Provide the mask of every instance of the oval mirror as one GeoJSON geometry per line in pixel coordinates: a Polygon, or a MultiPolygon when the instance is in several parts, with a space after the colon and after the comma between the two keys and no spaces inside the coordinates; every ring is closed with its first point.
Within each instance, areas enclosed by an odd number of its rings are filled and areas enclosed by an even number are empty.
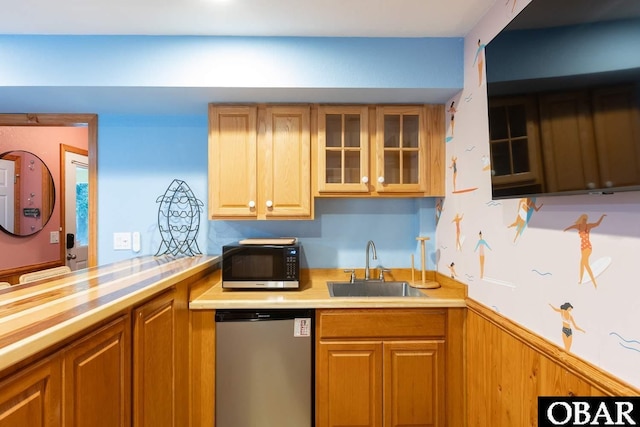
{"type": "Polygon", "coordinates": [[[50,171],[43,161],[36,155],[27,151],[17,150],[0,154],[0,230],[15,236],[30,236],[42,230],[52,216],[55,200],[55,191],[53,178],[50,171]]]}

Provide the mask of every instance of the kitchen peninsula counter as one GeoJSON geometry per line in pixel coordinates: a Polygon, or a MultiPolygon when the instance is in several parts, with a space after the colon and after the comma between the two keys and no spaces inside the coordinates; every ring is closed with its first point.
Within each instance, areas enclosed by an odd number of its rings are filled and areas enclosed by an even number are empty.
{"type": "Polygon", "coordinates": [[[192,257],[148,256],[131,259],[20,285],[0,290],[0,371],[51,347],[84,330],[102,322],[119,313],[181,282],[196,276],[212,274],[219,265],[220,256],[198,256],[192,257]]]}
{"type": "MultiPolygon", "coordinates": [[[[326,281],[348,281],[348,276],[340,269],[310,269],[301,271],[301,289],[281,290],[257,290],[223,289],[221,283],[219,270],[211,281],[213,286],[198,297],[191,300],[190,305],[191,310],[224,309],[266,308],[434,308],[465,307],[466,286],[440,275],[436,276],[435,272],[428,272],[427,280],[437,280],[441,287],[437,289],[420,289],[427,297],[330,297],[326,281]]],[[[386,279],[390,281],[394,280],[411,281],[410,270],[398,270],[386,279]]],[[[359,271],[359,277],[363,276],[359,271]]]]}

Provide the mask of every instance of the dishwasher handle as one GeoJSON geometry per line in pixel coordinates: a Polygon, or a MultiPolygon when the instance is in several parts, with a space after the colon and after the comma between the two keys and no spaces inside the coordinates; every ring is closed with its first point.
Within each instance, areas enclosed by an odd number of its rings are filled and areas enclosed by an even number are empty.
{"type": "Polygon", "coordinates": [[[215,322],[228,322],[251,321],[288,320],[286,319],[305,318],[314,318],[314,309],[234,309],[232,310],[217,310],[215,316],[215,322]]]}

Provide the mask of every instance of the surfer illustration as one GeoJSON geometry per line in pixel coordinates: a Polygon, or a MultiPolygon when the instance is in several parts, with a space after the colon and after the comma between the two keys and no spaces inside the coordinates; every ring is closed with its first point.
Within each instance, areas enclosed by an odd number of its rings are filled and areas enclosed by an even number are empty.
{"type": "Polygon", "coordinates": [[[479,249],[480,274],[480,278],[483,278],[484,272],[485,253],[484,249],[485,247],[491,250],[490,246],[488,244],[484,239],[481,230],[479,233],[479,239],[474,250],[474,252],[478,250],[479,249]]]}
{"type": "Polygon", "coordinates": [[[595,288],[597,288],[597,286],[593,272],[589,263],[590,256],[592,252],[592,246],[590,240],[590,231],[594,228],[600,225],[606,214],[601,215],[600,219],[594,223],[588,223],[588,218],[587,214],[581,214],[576,222],[563,230],[564,231],[572,229],[577,229],[581,243],[580,247],[581,251],[581,255],[579,277],[579,283],[581,285],[585,269],[586,270],[595,288]]]}
{"type": "Polygon", "coordinates": [[[509,228],[516,227],[516,233],[513,242],[515,243],[518,237],[521,236],[524,230],[527,226],[535,210],[535,212],[539,211],[543,204],[539,206],[536,205],[536,198],[523,198],[519,200],[518,209],[518,215],[513,223],[508,226],[509,228]]]}
{"type": "Polygon", "coordinates": [[[486,45],[482,43],[479,38],[477,44],[478,45],[473,64],[476,65],[477,63],[478,77],[478,86],[482,85],[484,65],[484,49],[486,45]]]}
{"type": "Polygon", "coordinates": [[[449,168],[453,170],[452,179],[453,185],[453,189],[454,193],[456,191],[457,171],[457,160],[458,160],[457,156],[452,156],[451,161],[449,168]]]}
{"type": "Polygon", "coordinates": [[[464,215],[461,216],[458,212],[452,221],[456,223],[456,250],[461,251],[462,249],[461,244],[462,246],[461,239],[461,232],[460,223],[462,220],[464,215]]]}
{"type": "Polygon", "coordinates": [[[456,271],[455,270],[455,264],[456,263],[452,262],[451,263],[448,267],[450,271],[450,276],[452,279],[456,277],[457,275],[456,271]]]}
{"type": "Polygon", "coordinates": [[[455,107],[455,101],[452,101],[448,110],[447,110],[450,114],[451,135],[453,138],[454,134],[455,118],[455,112],[456,114],[457,110],[455,107]]]}
{"type": "Polygon", "coordinates": [[[562,338],[564,346],[566,351],[570,351],[572,343],[573,332],[571,328],[572,325],[577,330],[584,333],[585,331],[576,324],[574,319],[571,313],[573,307],[568,301],[557,308],[550,304],[549,305],[553,310],[561,314],[562,322],[562,338]]]}

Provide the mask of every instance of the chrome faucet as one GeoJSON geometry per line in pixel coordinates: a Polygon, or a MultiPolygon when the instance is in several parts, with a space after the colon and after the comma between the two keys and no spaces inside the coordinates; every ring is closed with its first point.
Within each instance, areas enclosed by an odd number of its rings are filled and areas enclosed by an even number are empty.
{"type": "Polygon", "coordinates": [[[370,280],[370,269],[369,264],[370,252],[370,248],[373,249],[373,259],[377,261],[377,257],[375,245],[373,241],[369,240],[367,243],[366,250],[365,275],[364,280],[370,280]]]}

